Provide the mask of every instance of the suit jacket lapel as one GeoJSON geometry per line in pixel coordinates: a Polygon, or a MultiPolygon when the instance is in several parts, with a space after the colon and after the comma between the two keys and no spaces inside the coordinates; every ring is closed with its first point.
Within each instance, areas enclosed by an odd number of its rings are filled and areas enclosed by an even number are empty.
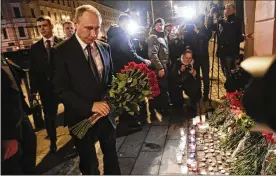
{"type": "Polygon", "coordinates": [[[95,44],[99,52],[101,60],[102,60],[103,67],[103,71],[101,81],[102,84],[106,83],[103,81],[107,80],[105,79],[107,74],[106,73],[107,67],[106,69],[106,64],[104,52],[104,49],[101,44],[97,41],[95,41],[95,44]]]}
{"type": "Polygon", "coordinates": [[[53,47],[59,43],[62,42],[62,39],[58,38],[59,37],[54,36],[54,40],[53,47]]]}
{"type": "Polygon", "coordinates": [[[44,43],[43,39],[42,38],[39,42],[43,51],[46,53],[47,53],[44,43]]]}
{"type": "MultiPolygon", "coordinates": [[[[79,63],[80,61],[80,63],[85,69],[85,67],[89,69],[89,71],[94,77],[96,81],[99,86],[101,85],[100,82],[99,78],[95,73],[96,70],[93,71],[86,57],[82,48],[77,39],[75,35],[71,37],[70,40],[75,40],[75,41],[71,43],[75,43],[74,44],[72,48],[76,48],[75,56],[76,60],[77,58],[79,63]]],[[[81,68],[82,66],[80,67],[81,68]]]]}

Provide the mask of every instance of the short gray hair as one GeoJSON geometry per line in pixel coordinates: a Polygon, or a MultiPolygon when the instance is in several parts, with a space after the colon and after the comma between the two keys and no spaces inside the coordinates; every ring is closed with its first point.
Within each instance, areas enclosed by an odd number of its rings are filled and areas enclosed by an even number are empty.
{"type": "Polygon", "coordinates": [[[83,6],[78,6],[80,7],[76,8],[75,17],[76,22],[83,14],[83,13],[87,11],[88,12],[93,13],[97,15],[99,19],[99,23],[101,24],[102,22],[102,17],[100,13],[94,6],[90,5],[81,5],[83,6]]]}
{"type": "Polygon", "coordinates": [[[225,7],[229,7],[233,9],[234,10],[236,10],[236,7],[233,3],[229,3],[225,5],[225,7]]]}

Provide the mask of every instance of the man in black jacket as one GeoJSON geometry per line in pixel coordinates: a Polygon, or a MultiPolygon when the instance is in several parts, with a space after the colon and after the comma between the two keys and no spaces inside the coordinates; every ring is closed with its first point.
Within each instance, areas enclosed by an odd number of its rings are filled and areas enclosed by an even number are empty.
{"type": "Polygon", "coordinates": [[[17,71],[19,69],[14,69],[14,66],[9,64],[2,56],[1,58],[1,79],[2,77],[1,84],[2,103],[1,106],[2,110],[1,117],[2,127],[1,131],[2,133],[1,138],[2,146],[1,155],[2,161],[1,165],[2,167],[1,174],[6,174],[10,175],[19,174],[35,174],[36,158],[36,136],[27,115],[25,114],[23,105],[24,101],[22,95],[22,91],[19,83],[21,79],[17,71]]]}
{"type": "MultiPolygon", "coordinates": [[[[108,43],[110,46],[114,69],[113,72],[115,73],[119,73],[124,67],[126,65],[130,62],[134,61],[136,63],[145,63],[148,67],[151,63],[151,61],[142,57],[137,54],[134,43],[132,38],[128,33],[127,28],[128,30],[128,26],[131,22],[131,17],[127,14],[122,14],[119,18],[119,26],[117,25],[110,26],[110,27],[107,33],[108,43]]],[[[128,127],[132,128],[132,130],[137,130],[137,126],[140,130],[140,125],[137,125],[137,122],[135,122],[133,117],[128,117],[131,116],[127,113],[123,113],[120,117],[120,121],[123,122],[127,121],[128,127]]],[[[123,124],[122,122],[121,125],[123,124]]],[[[117,128],[120,129],[122,128],[117,128]]]]}
{"type": "Polygon", "coordinates": [[[240,50],[240,44],[244,39],[243,35],[242,34],[242,23],[240,19],[235,15],[236,11],[236,9],[235,5],[230,3],[225,5],[224,16],[224,18],[220,18],[217,20],[213,20],[212,13],[208,21],[208,25],[211,25],[213,30],[216,30],[217,32],[218,37],[217,56],[220,57],[221,64],[223,71],[224,75],[225,75],[227,79],[229,77],[231,73],[231,69],[233,68],[235,59],[239,54],[240,50]]]}
{"type": "MultiPolygon", "coordinates": [[[[195,53],[196,60],[195,61],[195,68],[198,74],[197,75],[198,80],[200,80],[200,68],[201,68],[203,76],[204,91],[203,100],[206,101],[210,98],[208,98],[209,92],[209,81],[210,83],[209,74],[209,53],[208,51],[209,41],[212,35],[212,34],[211,30],[207,29],[205,25],[204,26],[205,20],[205,15],[200,15],[197,20],[197,23],[194,29],[194,30],[197,34],[197,45],[195,53]]],[[[201,93],[201,89],[200,87],[200,91],[201,93]]]]}
{"type": "Polygon", "coordinates": [[[100,30],[102,20],[101,15],[97,9],[89,5],[82,5],[77,8],[75,13],[76,27],[76,32],[72,37],[53,49],[56,68],[56,72],[54,80],[55,89],[60,99],[63,103],[65,108],[64,117],[65,115],[65,121],[69,128],[75,125],[85,119],[90,119],[93,114],[98,113],[102,117],[95,123],[91,121],[92,126],[82,139],[71,133],[72,138],[80,158],[79,168],[83,175],[99,175],[98,162],[95,146],[96,141],[99,141],[103,155],[104,171],[104,175],[120,175],[120,170],[116,150],[116,127],[115,118],[109,117],[110,108],[108,103],[103,99],[108,92],[108,85],[110,85],[112,80],[112,61],[109,44],[97,40],[100,30]]]}
{"type": "Polygon", "coordinates": [[[55,95],[53,86],[52,81],[54,74],[54,69],[52,47],[58,43],[62,41],[62,40],[54,36],[53,35],[53,25],[50,18],[45,16],[46,17],[39,17],[37,20],[37,25],[40,32],[43,38],[36,43],[31,46],[30,59],[30,89],[34,98],[37,92],[39,93],[43,107],[45,123],[46,130],[51,142],[50,148],[51,152],[55,152],[57,148],[56,145],[56,134],[55,119],[57,114],[58,104],[58,97],[55,95]]]}
{"type": "Polygon", "coordinates": [[[119,18],[119,26],[115,25],[111,26],[109,29],[107,33],[108,39],[108,44],[110,45],[114,68],[114,72],[116,73],[120,72],[120,70],[124,68],[124,66],[133,61],[136,63],[146,63],[144,64],[149,65],[152,63],[148,60],[143,58],[136,53],[135,47],[132,40],[132,37],[128,34],[127,29],[128,26],[131,21],[131,17],[130,16],[126,14],[122,14],[119,18]]]}

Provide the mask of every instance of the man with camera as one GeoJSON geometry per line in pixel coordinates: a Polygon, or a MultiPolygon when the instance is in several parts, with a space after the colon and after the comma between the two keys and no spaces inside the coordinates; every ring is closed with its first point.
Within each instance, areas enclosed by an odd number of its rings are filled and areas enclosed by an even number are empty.
{"type": "Polygon", "coordinates": [[[212,27],[213,30],[217,32],[218,38],[217,55],[220,59],[223,72],[226,77],[226,78],[230,77],[232,67],[234,66],[234,62],[236,57],[238,56],[240,49],[240,43],[244,40],[244,36],[242,34],[242,24],[240,19],[235,15],[236,11],[236,8],[234,4],[229,3],[225,5],[224,10],[224,18],[218,18],[217,20],[217,11],[215,7],[211,9],[210,16],[208,22],[208,26],[212,27]]]}
{"type": "Polygon", "coordinates": [[[194,65],[193,55],[192,51],[188,49],[186,49],[179,60],[174,64],[172,69],[171,78],[173,80],[172,85],[172,91],[173,93],[171,97],[174,104],[178,104],[181,107],[183,104],[184,99],[183,98],[182,91],[184,91],[186,95],[188,95],[190,99],[190,104],[193,111],[196,112],[197,104],[198,100],[199,102],[200,96],[199,92],[200,86],[199,82],[197,79],[197,73],[195,69],[193,63],[194,65]]]}
{"type": "MultiPolygon", "coordinates": [[[[194,30],[197,35],[197,44],[195,56],[196,57],[195,64],[195,68],[198,73],[200,73],[200,69],[202,70],[203,78],[204,92],[203,101],[207,101],[209,98],[208,99],[209,93],[209,81],[210,83],[209,74],[209,54],[208,49],[209,45],[209,41],[212,35],[212,31],[205,27],[205,15],[199,15],[199,16],[196,21],[196,26],[195,24],[194,30]]],[[[197,79],[200,80],[200,74],[197,74],[197,79]]],[[[201,89],[200,87],[200,91],[201,93],[201,89]]]]}

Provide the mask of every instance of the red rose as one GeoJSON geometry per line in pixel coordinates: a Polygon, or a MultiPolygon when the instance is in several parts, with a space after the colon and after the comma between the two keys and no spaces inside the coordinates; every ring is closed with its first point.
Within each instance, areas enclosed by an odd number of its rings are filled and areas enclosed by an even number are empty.
{"type": "Polygon", "coordinates": [[[145,64],[144,63],[141,67],[141,71],[145,73],[146,74],[148,74],[148,70],[149,70],[145,64]]]}
{"type": "Polygon", "coordinates": [[[121,73],[125,73],[125,70],[123,69],[122,68],[121,73]]]}
{"type": "Polygon", "coordinates": [[[263,132],[262,135],[265,136],[267,141],[271,143],[276,143],[276,139],[273,135],[273,133],[271,133],[263,132]]]}
{"type": "Polygon", "coordinates": [[[160,94],[160,90],[159,89],[155,91],[152,91],[151,97],[155,97],[159,95],[160,94]]]}
{"type": "Polygon", "coordinates": [[[155,84],[157,84],[157,81],[154,79],[149,79],[149,84],[151,87],[155,84]]]}
{"type": "Polygon", "coordinates": [[[144,64],[139,64],[138,67],[139,70],[142,71],[143,71],[144,66],[142,65],[144,64]]]}
{"type": "Polygon", "coordinates": [[[149,79],[156,79],[156,76],[154,72],[152,70],[148,75],[149,79]]]}
{"type": "Polygon", "coordinates": [[[156,91],[154,90],[159,90],[159,88],[158,84],[154,84],[151,88],[151,90],[156,91]]]}
{"type": "Polygon", "coordinates": [[[136,64],[135,62],[129,62],[128,65],[130,69],[134,69],[136,64]]]}
{"type": "Polygon", "coordinates": [[[130,66],[126,65],[124,67],[125,70],[130,70],[130,66]]]}
{"type": "Polygon", "coordinates": [[[135,63],[134,64],[134,69],[140,70],[140,65],[135,63]]]}

